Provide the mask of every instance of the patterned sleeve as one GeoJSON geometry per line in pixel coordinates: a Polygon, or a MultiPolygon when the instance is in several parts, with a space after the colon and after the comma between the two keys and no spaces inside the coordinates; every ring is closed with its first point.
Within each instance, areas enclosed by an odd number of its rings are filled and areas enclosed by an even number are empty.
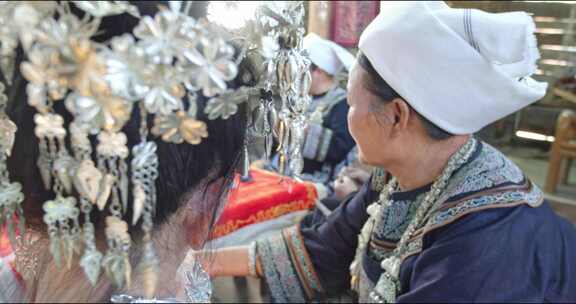
{"type": "Polygon", "coordinates": [[[266,280],[275,302],[303,302],[319,299],[324,296],[330,296],[349,289],[350,278],[349,267],[353,259],[357,245],[358,234],[367,217],[366,210],[367,202],[372,195],[370,188],[370,181],[359,192],[355,197],[344,203],[329,216],[320,222],[303,222],[299,225],[288,228],[270,237],[257,241],[257,253],[262,266],[264,279],[266,280]]]}
{"type": "Polygon", "coordinates": [[[269,238],[258,241],[257,246],[258,253],[263,269],[263,274],[267,282],[275,302],[305,302],[309,299],[313,299],[323,292],[318,278],[307,252],[298,226],[293,226],[269,238]]]}

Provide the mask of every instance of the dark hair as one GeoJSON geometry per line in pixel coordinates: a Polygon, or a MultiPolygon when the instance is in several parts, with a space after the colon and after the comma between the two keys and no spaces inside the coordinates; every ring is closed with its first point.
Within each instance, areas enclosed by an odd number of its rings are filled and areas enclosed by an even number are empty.
{"type": "MultiPolygon", "coordinates": [[[[360,52],[358,56],[358,63],[367,73],[368,77],[365,78],[363,84],[368,91],[377,96],[378,96],[383,103],[389,102],[396,98],[405,99],[399,94],[380,76],[366,56],[360,52]]],[[[444,140],[454,136],[454,135],[447,132],[440,128],[416,111],[411,107],[420,119],[428,135],[435,140],[444,140]]]]}
{"type": "MultiPolygon", "coordinates": [[[[191,194],[202,193],[202,200],[195,202],[194,209],[213,225],[228,188],[232,183],[244,141],[246,126],[246,107],[241,104],[237,114],[225,120],[209,120],[203,112],[207,100],[204,96],[198,96],[198,118],[207,124],[209,136],[197,145],[167,143],[158,138],[148,138],[155,141],[158,146],[157,153],[159,160],[159,176],[156,182],[157,192],[157,202],[154,220],[155,225],[165,222],[176,211],[185,205],[191,194]],[[209,186],[216,186],[218,190],[208,194],[209,186]]],[[[7,90],[9,102],[6,112],[18,127],[14,148],[8,162],[8,168],[11,179],[22,184],[25,197],[23,207],[28,226],[38,231],[45,231],[45,226],[42,220],[42,202],[53,198],[54,194],[44,188],[36,163],[39,154],[38,141],[34,134],[33,118],[36,112],[27,102],[26,86],[27,82],[18,70],[12,78],[14,83],[7,90]]],[[[96,40],[105,41],[114,36],[132,31],[139,20],[127,14],[104,17],[96,40]]],[[[140,142],[139,128],[140,116],[137,110],[133,110],[131,118],[122,130],[128,138],[128,148],[132,147],[140,142]]],[[[156,13],[161,2],[133,2],[139,8],[142,15],[152,15],[156,13]]],[[[62,100],[54,104],[54,111],[62,115],[68,125],[72,119],[71,115],[66,111],[62,100]]],[[[103,229],[104,212],[93,212],[91,216],[97,230],[103,229]]],[[[23,51],[19,50],[16,60],[17,67],[24,59],[23,51]]],[[[140,233],[140,227],[131,227],[131,233],[140,233]]],[[[125,218],[131,218],[132,211],[130,206],[125,218]]],[[[230,85],[237,88],[239,80],[234,80],[230,85]]],[[[140,240],[139,236],[134,238],[135,241],[140,240]]],[[[0,75],[4,80],[6,75],[0,75]]],[[[98,236],[104,235],[99,231],[98,236]]]]}

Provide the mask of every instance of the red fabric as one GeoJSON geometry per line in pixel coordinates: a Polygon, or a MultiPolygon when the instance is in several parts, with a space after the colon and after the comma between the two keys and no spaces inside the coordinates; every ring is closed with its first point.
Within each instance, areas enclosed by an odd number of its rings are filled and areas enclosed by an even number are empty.
{"type": "Polygon", "coordinates": [[[24,287],[24,282],[22,276],[16,270],[14,266],[14,256],[12,256],[13,251],[5,225],[0,228],[1,233],[0,234],[0,259],[7,263],[12,271],[18,282],[24,287]]]}
{"type": "Polygon", "coordinates": [[[0,232],[1,230],[0,239],[0,258],[3,258],[10,255],[13,252],[12,247],[10,243],[7,231],[8,230],[4,228],[6,227],[1,227],[0,232]]]}
{"type": "Polygon", "coordinates": [[[312,183],[301,182],[266,171],[252,168],[251,173],[253,179],[251,182],[243,183],[237,178],[236,183],[238,186],[231,192],[226,206],[214,229],[212,237],[214,239],[231,233],[245,226],[276,218],[292,212],[310,209],[314,206],[317,198],[316,189],[312,183]]]}

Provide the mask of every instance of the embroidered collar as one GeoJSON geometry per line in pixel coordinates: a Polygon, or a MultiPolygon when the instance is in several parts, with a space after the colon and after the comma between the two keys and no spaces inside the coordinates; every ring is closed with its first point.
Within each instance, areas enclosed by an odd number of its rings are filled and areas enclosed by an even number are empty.
{"type": "MultiPolygon", "coordinates": [[[[520,203],[526,203],[532,206],[538,206],[544,198],[540,189],[529,181],[518,167],[500,152],[488,144],[480,143],[469,162],[455,172],[441,198],[444,202],[442,207],[434,214],[422,229],[427,231],[433,228],[445,225],[465,214],[496,206],[504,207],[520,203]]],[[[394,193],[391,197],[394,201],[389,210],[384,210],[371,238],[371,248],[377,252],[379,257],[394,248],[399,236],[406,228],[406,224],[414,214],[411,212],[425,193],[430,190],[430,184],[414,190],[394,193]]]]}

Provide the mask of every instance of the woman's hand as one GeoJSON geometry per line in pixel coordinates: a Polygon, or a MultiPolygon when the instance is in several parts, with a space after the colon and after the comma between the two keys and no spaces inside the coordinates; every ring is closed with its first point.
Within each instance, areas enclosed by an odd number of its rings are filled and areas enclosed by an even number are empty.
{"type": "Polygon", "coordinates": [[[334,187],[335,195],[337,199],[342,200],[352,193],[358,190],[358,187],[351,178],[347,176],[342,176],[344,177],[339,177],[334,183],[334,187]]]}
{"type": "Polygon", "coordinates": [[[357,185],[362,185],[368,181],[371,175],[369,171],[362,168],[349,166],[344,168],[341,173],[342,176],[346,176],[353,180],[357,185]]]}
{"type": "Polygon", "coordinates": [[[223,248],[212,251],[190,251],[184,260],[178,272],[190,269],[196,263],[200,263],[205,272],[211,277],[228,276],[249,276],[248,255],[248,246],[238,246],[236,247],[223,248]]]}

